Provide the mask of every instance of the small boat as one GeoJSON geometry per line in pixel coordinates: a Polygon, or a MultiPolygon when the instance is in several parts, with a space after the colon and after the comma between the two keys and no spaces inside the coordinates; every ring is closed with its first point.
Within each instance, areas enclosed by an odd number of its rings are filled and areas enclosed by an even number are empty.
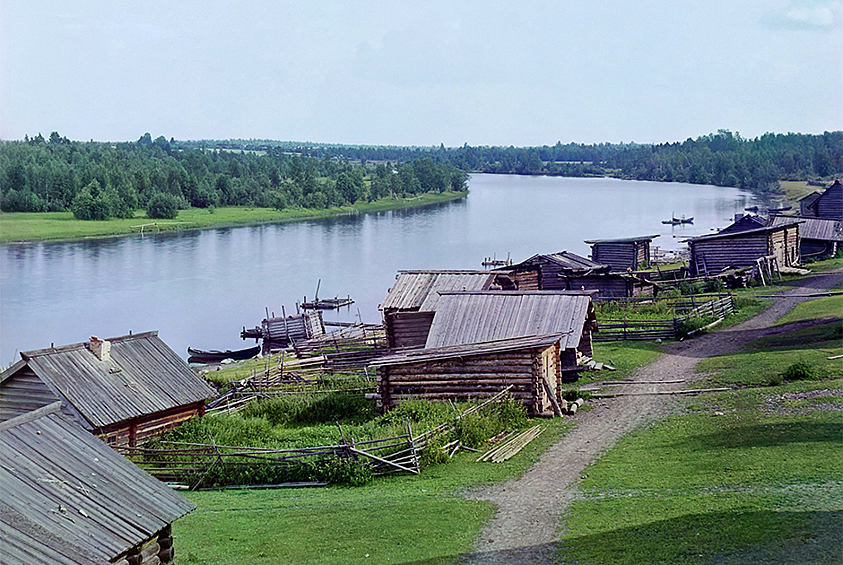
{"type": "Polygon", "coordinates": [[[492,258],[486,257],[481,263],[484,268],[506,266],[511,266],[513,263],[508,252],[506,260],[498,260],[494,254],[492,258]]]}
{"type": "Polygon", "coordinates": [[[307,301],[306,297],[304,297],[304,302],[299,305],[302,310],[325,310],[336,309],[353,304],[355,302],[349,297],[344,298],[334,297],[336,298],[320,299],[318,296],[319,289],[321,284],[321,279],[319,279],[317,285],[315,298],[311,301],[307,301]]]}
{"type": "Polygon", "coordinates": [[[661,223],[671,225],[690,224],[694,223],[693,222],[693,217],[687,218],[683,217],[679,218],[673,217],[669,220],[663,220],[661,223]]]}
{"type": "Polygon", "coordinates": [[[202,350],[189,347],[187,349],[189,356],[188,363],[211,363],[220,362],[226,359],[241,360],[250,359],[258,355],[261,350],[261,346],[255,346],[245,349],[232,351],[232,350],[221,351],[217,350],[202,350]]]}

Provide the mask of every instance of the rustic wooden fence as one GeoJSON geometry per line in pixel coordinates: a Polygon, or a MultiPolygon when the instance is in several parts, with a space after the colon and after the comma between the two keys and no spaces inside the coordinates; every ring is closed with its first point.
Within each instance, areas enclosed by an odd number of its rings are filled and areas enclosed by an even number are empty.
{"type": "Polygon", "coordinates": [[[683,323],[695,318],[713,317],[720,319],[734,312],[734,302],[731,294],[704,294],[670,299],[636,298],[625,299],[627,305],[647,303],[667,302],[672,308],[674,315],[671,319],[653,320],[606,319],[598,320],[598,332],[593,334],[593,340],[599,341],[673,339],[679,337],[683,323]]]}

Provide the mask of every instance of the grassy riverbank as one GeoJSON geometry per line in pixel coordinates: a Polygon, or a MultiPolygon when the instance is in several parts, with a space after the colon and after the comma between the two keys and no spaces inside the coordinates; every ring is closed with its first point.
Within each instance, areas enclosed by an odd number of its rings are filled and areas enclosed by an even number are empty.
{"type": "Polygon", "coordinates": [[[461,199],[467,196],[467,191],[460,192],[430,193],[411,199],[384,198],[374,202],[336,208],[320,209],[291,208],[280,211],[272,208],[226,207],[211,209],[192,208],[180,211],[175,220],[153,220],[148,218],[143,210],[136,211],[134,218],[99,221],[76,220],[71,212],[19,213],[0,213],[0,243],[49,240],[71,240],[87,238],[120,236],[158,231],[249,225],[298,221],[307,219],[418,207],[461,199]]]}

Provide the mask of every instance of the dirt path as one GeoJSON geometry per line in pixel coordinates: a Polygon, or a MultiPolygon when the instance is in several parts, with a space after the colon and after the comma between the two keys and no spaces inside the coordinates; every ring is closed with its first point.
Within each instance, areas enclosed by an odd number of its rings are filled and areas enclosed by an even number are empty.
{"type": "MultiPolygon", "coordinates": [[[[462,565],[539,564],[551,563],[560,517],[576,494],[579,480],[584,469],[624,435],[644,423],[665,413],[676,399],[667,395],[620,396],[595,403],[595,409],[578,415],[575,429],[547,451],[542,457],[522,478],[467,494],[468,498],[491,501],[498,505],[498,513],[485,528],[476,542],[474,552],[462,557],[462,565]]],[[[843,282],[843,268],[804,278],[800,286],[777,295],[774,304],[757,316],[739,325],[682,342],[673,343],[665,348],[666,353],[650,364],[637,370],[628,379],[634,383],[617,387],[616,391],[645,392],[680,390],[686,387],[686,383],[664,384],[633,384],[645,381],[693,379],[696,364],[704,358],[737,351],[750,342],[763,336],[778,332],[769,326],[800,302],[808,299],[805,295],[832,288],[843,282]]]]}

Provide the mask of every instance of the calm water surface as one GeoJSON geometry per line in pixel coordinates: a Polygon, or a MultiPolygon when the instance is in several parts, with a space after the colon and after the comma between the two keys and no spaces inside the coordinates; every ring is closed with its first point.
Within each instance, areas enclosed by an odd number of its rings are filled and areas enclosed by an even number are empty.
{"type": "Polygon", "coordinates": [[[670,183],[500,175],[474,175],[470,182],[471,195],[461,201],[412,210],[359,215],[290,224],[268,225],[67,243],[12,244],[0,246],[0,365],[19,359],[18,351],[81,342],[93,335],[108,337],[157,329],[161,338],[185,358],[187,345],[205,349],[235,349],[251,345],[238,337],[241,328],[258,326],[267,309],[280,315],[283,304],[288,314],[294,312],[296,303],[312,297],[321,278],[320,298],[350,295],[356,304],[339,312],[326,312],[325,319],[351,321],[380,322],[379,306],[400,269],[479,269],[484,256],[511,257],[517,262],[536,254],[567,250],[587,257],[591,249],[582,240],[660,234],[653,244],[667,250],[683,247],[681,240],[725,226],[750,203],[751,195],[738,189],[670,183]],[[695,217],[694,225],[671,227],[660,222],[673,214],[695,217]]]}

